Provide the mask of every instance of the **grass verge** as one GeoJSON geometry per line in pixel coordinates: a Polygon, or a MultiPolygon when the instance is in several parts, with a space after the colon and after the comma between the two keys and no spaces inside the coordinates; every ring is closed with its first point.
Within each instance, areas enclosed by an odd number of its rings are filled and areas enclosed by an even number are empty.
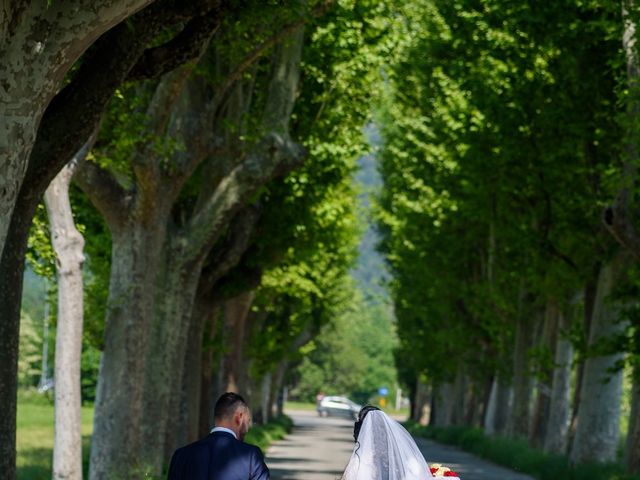
{"type": "MultiPolygon", "coordinates": [[[[17,450],[17,480],[45,480],[51,478],[54,437],[54,407],[50,399],[33,392],[20,392],[18,399],[16,444],[17,450]]],[[[82,425],[81,429],[83,448],[83,461],[86,475],[86,467],[88,463],[90,438],[93,427],[93,406],[82,406],[82,425]]]]}
{"type": "Polygon", "coordinates": [[[568,457],[549,454],[530,448],[525,441],[520,441],[499,437],[490,437],[485,435],[481,429],[466,427],[425,427],[413,422],[408,422],[404,425],[414,436],[429,438],[445,444],[455,445],[466,451],[512,469],[532,476],[538,480],[640,480],[640,476],[627,474],[621,466],[616,464],[584,464],[573,467],[569,465],[568,457]]]}
{"type": "MultiPolygon", "coordinates": [[[[39,394],[28,392],[21,392],[19,396],[17,415],[17,480],[44,480],[51,479],[52,471],[52,460],[54,440],[54,407],[50,400],[39,394]]],[[[294,422],[288,417],[283,415],[264,425],[256,425],[250,430],[245,439],[249,443],[259,446],[264,452],[272,442],[284,437],[292,428],[294,422]]],[[[84,478],[87,478],[90,443],[93,426],[93,406],[82,406],[82,427],[83,461],[84,478]]]]}
{"type": "Polygon", "coordinates": [[[283,438],[290,432],[293,426],[293,422],[289,416],[282,415],[275,418],[266,424],[253,426],[247,434],[244,440],[247,443],[258,446],[264,453],[269,446],[269,445],[275,441],[283,438]]]}
{"type": "Polygon", "coordinates": [[[299,402],[295,402],[289,401],[284,403],[284,410],[289,410],[310,411],[315,411],[317,407],[315,403],[299,402]]]}

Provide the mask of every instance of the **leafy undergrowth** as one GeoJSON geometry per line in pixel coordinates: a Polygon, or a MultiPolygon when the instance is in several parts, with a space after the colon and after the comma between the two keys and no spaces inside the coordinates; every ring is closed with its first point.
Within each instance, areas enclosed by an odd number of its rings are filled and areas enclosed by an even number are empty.
{"type": "Polygon", "coordinates": [[[264,425],[257,425],[252,427],[247,434],[244,440],[247,443],[258,446],[264,453],[269,445],[275,441],[285,437],[291,430],[293,426],[293,422],[290,417],[284,415],[280,415],[264,425]]]}
{"type": "Polygon", "coordinates": [[[615,464],[583,464],[573,467],[569,463],[568,458],[564,456],[552,455],[529,447],[525,441],[520,441],[499,437],[490,437],[485,435],[481,429],[466,427],[425,427],[413,422],[406,422],[406,427],[415,436],[429,438],[445,444],[455,445],[466,451],[522,473],[530,475],[539,480],[640,480],[640,476],[625,473],[622,466],[615,464]]]}

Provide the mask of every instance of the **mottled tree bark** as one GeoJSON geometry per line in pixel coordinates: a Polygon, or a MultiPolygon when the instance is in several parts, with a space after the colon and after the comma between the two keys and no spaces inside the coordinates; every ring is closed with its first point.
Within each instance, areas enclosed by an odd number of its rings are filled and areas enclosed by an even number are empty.
{"type": "Polygon", "coordinates": [[[218,307],[210,311],[205,319],[205,340],[206,344],[203,349],[200,372],[201,376],[200,391],[200,398],[198,422],[198,437],[201,438],[207,434],[213,424],[213,399],[214,391],[213,380],[214,372],[218,370],[217,362],[214,364],[214,350],[211,344],[216,336],[221,313],[218,307]]]}
{"type": "Polygon", "coordinates": [[[453,425],[464,425],[465,421],[465,408],[468,397],[468,379],[464,371],[464,366],[459,365],[456,372],[455,380],[453,384],[452,395],[450,400],[452,403],[451,421],[453,425]]]}
{"type": "MultiPolygon", "coordinates": [[[[595,264],[593,270],[592,275],[585,287],[584,294],[583,328],[585,344],[587,344],[592,321],[597,291],[597,287],[601,266],[600,264],[595,264]]],[[[577,429],[578,421],[578,409],[581,402],[581,393],[584,374],[584,360],[576,362],[576,383],[573,390],[573,396],[571,404],[571,417],[568,435],[568,442],[567,451],[571,451],[577,429]]]]}
{"type": "MultiPolygon", "coordinates": [[[[90,467],[90,478],[100,479],[132,474],[142,475],[143,466],[141,420],[146,354],[151,321],[154,309],[154,286],[160,267],[161,253],[166,233],[166,220],[170,207],[170,196],[160,183],[147,180],[142,187],[132,191],[124,190],[109,173],[90,163],[84,163],[79,171],[78,180],[83,189],[106,220],[112,235],[112,250],[111,273],[105,323],[104,350],[100,368],[90,467]],[[163,189],[164,195],[158,195],[158,189],[163,189]]],[[[144,172],[139,168],[138,176],[144,172]]]]}
{"type": "Polygon", "coordinates": [[[433,425],[439,427],[446,427],[452,424],[453,409],[452,394],[454,389],[454,385],[450,383],[445,383],[433,388],[433,425]]]}
{"type": "Polygon", "coordinates": [[[105,107],[114,90],[135,71],[137,79],[158,76],[195,57],[220,23],[217,2],[206,0],[184,4],[161,0],[140,12],[135,11],[151,2],[131,0],[78,1],[72,5],[62,2],[6,5],[4,11],[7,15],[0,24],[0,56],[7,67],[0,72],[0,103],[4,110],[0,120],[0,193],[0,253],[0,311],[4,312],[0,326],[0,399],[0,409],[8,413],[0,418],[0,468],[10,479],[15,476],[15,405],[21,291],[25,252],[29,229],[36,207],[49,183],[97,127],[105,107]],[[182,31],[166,44],[145,50],[158,34],[174,26],[183,26],[182,31]],[[66,74],[77,59],[101,34],[68,84],[60,89],[66,74]],[[157,57],[154,71],[136,69],[137,63],[159,49],[165,54],[157,57]],[[132,20],[125,26],[119,22],[133,14],[132,20]]]}
{"type": "Polygon", "coordinates": [[[51,240],[56,257],[56,266],[58,281],[58,308],[55,362],[55,425],[53,467],[53,479],[82,480],[81,405],[80,368],[82,345],[83,315],[83,284],[82,273],[84,240],[75,225],[69,197],[69,188],[78,158],[74,160],[58,174],[45,193],[45,200],[51,231],[51,240]]]}
{"type": "Polygon", "coordinates": [[[556,339],[553,374],[550,399],[549,414],[547,422],[546,435],[544,441],[544,451],[560,455],[566,454],[568,445],[568,436],[570,417],[570,399],[573,347],[568,335],[571,321],[569,316],[561,313],[559,320],[559,332],[556,339]]]}
{"type": "MultiPolygon", "coordinates": [[[[606,462],[614,460],[619,437],[620,403],[622,391],[622,371],[612,373],[615,366],[622,358],[622,354],[600,355],[586,358],[576,432],[570,457],[573,463],[592,462],[606,462]]],[[[619,280],[628,258],[619,252],[614,259],[601,268],[589,337],[589,347],[595,346],[599,341],[621,333],[625,327],[624,322],[619,321],[619,306],[608,300],[614,287],[619,280]]]]}
{"type": "Polygon", "coordinates": [[[419,377],[416,381],[415,393],[411,419],[425,426],[429,421],[430,417],[431,393],[428,385],[419,377]]]}
{"type": "Polygon", "coordinates": [[[228,349],[223,358],[223,390],[240,393],[244,392],[246,384],[245,372],[243,366],[244,360],[245,334],[245,329],[247,318],[254,296],[254,292],[250,291],[241,294],[237,297],[226,301],[224,307],[224,327],[225,334],[228,335],[226,342],[228,349]]]}
{"type": "MultiPolygon", "coordinates": [[[[53,3],[41,2],[14,2],[3,4],[3,15],[0,21],[0,58],[4,67],[0,70],[0,109],[4,113],[0,117],[0,253],[2,252],[12,214],[27,168],[30,154],[36,138],[36,133],[43,114],[49,103],[59,89],[69,69],[88,47],[103,33],[153,0],[98,0],[94,1],[82,0],[71,5],[60,2],[53,3]]],[[[76,151],[82,146],[77,144],[76,151]]]]}
{"type": "Polygon", "coordinates": [[[181,436],[185,438],[185,443],[191,443],[199,438],[199,417],[201,409],[202,393],[201,394],[203,371],[206,367],[210,374],[211,366],[204,365],[203,358],[203,346],[206,322],[200,320],[207,316],[203,313],[196,315],[198,308],[194,305],[192,318],[190,323],[183,369],[182,384],[182,410],[181,428],[185,431],[181,436]]]}
{"type": "Polygon", "coordinates": [[[0,309],[3,313],[0,323],[0,410],[4,412],[0,417],[0,470],[7,479],[15,478],[15,423],[20,310],[24,257],[29,228],[36,207],[49,182],[83,144],[78,142],[64,158],[55,159],[51,155],[46,159],[53,162],[53,169],[37,185],[24,189],[24,180],[28,177],[29,161],[43,115],[51,100],[58,91],[66,74],[78,58],[97,37],[140,8],[148,4],[150,0],[136,0],[122,1],[77,1],[72,5],[60,1],[50,5],[46,2],[15,2],[3,5],[3,16],[0,22],[0,60],[3,66],[0,70],[0,171],[0,297],[0,309]]]}
{"type": "Polygon", "coordinates": [[[91,460],[90,479],[110,478],[114,475],[124,477],[132,474],[141,475],[143,470],[141,413],[143,408],[143,391],[147,344],[153,310],[153,289],[148,287],[156,281],[160,247],[158,239],[163,239],[162,225],[135,222],[120,232],[112,233],[113,251],[105,333],[105,344],[99,376],[99,393],[96,399],[91,460]]]}
{"type": "MultiPolygon", "coordinates": [[[[533,412],[529,439],[531,445],[537,448],[541,448],[547,435],[547,428],[550,410],[552,387],[552,383],[554,372],[554,368],[550,366],[544,368],[538,372],[537,393],[533,412]]],[[[558,323],[560,312],[554,300],[548,300],[546,308],[543,329],[539,345],[540,348],[549,353],[551,358],[555,358],[555,351],[557,335],[558,323]]]]}
{"type": "Polygon", "coordinates": [[[510,412],[508,431],[509,436],[519,438],[527,438],[529,432],[530,410],[530,402],[532,387],[529,356],[530,340],[532,336],[532,325],[533,321],[521,312],[517,321],[516,332],[514,356],[514,378],[513,383],[514,387],[513,400],[513,405],[510,412]]]}
{"type": "MultiPolygon", "coordinates": [[[[630,472],[635,474],[640,473],[640,367],[637,363],[634,367],[634,373],[632,391],[631,410],[629,418],[629,422],[628,433],[625,451],[625,458],[627,467],[630,472]]],[[[640,332],[636,334],[636,338],[640,337],[640,332]]]]}
{"type": "Polygon", "coordinates": [[[500,374],[496,374],[493,379],[484,421],[484,430],[489,435],[505,435],[511,406],[510,400],[512,395],[512,391],[510,386],[500,374]]]}
{"type": "Polygon", "coordinates": [[[271,388],[269,400],[267,421],[276,416],[282,415],[283,402],[281,401],[282,395],[282,391],[284,387],[284,379],[289,365],[288,360],[284,359],[279,363],[271,383],[271,388]]]}

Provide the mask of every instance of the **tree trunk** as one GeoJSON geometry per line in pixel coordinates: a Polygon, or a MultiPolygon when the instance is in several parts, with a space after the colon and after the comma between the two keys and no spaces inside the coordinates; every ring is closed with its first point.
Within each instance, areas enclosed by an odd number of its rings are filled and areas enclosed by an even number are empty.
{"type": "Polygon", "coordinates": [[[242,364],[246,361],[244,356],[245,336],[245,329],[249,310],[253,301],[254,295],[254,291],[249,291],[241,294],[237,297],[226,302],[224,308],[225,335],[229,339],[224,343],[229,346],[229,350],[225,354],[222,361],[223,365],[223,376],[222,383],[224,392],[236,392],[242,394],[246,387],[246,380],[243,376],[244,370],[242,364]]]}
{"type": "Polygon", "coordinates": [[[500,372],[494,376],[492,384],[485,416],[484,425],[485,432],[489,435],[503,435],[506,433],[507,425],[510,414],[512,392],[511,388],[505,380],[501,377],[500,372]]]}
{"type": "Polygon", "coordinates": [[[269,410],[270,410],[271,387],[272,389],[273,376],[272,372],[267,372],[259,379],[252,379],[253,388],[252,403],[251,407],[253,422],[257,424],[264,424],[268,422],[271,417],[269,410]]]}
{"type": "Polygon", "coordinates": [[[447,383],[438,386],[434,388],[433,399],[433,425],[439,427],[446,427],[452,425],[452,415],[453,411],[452,392],[454,388],[453,384],[447,383]]]}
{"type": "MultiPolygon", "coordinates": [[[[4,314],[0,325],[0,425],[0,471],[9,479],[15,478],[15,428],[17,359],[23,267],[29,229],[36,207],[49,183],[96,126],[113,91],[125,80],[144,52],[148,41],[177,21],[162,9],[138,16],[138,27],[144,23],[149,26],[144,32],[123,27],[103,34],[148,4],[152,0],[80,0],[76,2],[4,2],[2,8],[4,21],[0,24],[0,57],[4,66],[0,71],[0,108],[3,112],[0,122],[0,310],[4,314]],[[104,40],[112,31],[117,42],[102,41],[103,49],[84,62],[69,84],[61,89],[69,70],[96,39],[104,40]]],[[[156,74],[172,68],[171,62],[163,62],[156,74]]],[[[182,51],[180,57],[184,62],[192,59],[191,52],[182,51]]],[[[200,34],[193,41],[206,42],[211,37],[200,34]]],[[[138,78],[151,76],[150,72],[138,73],[138,78]]]]}
{"type": "MultiPolygon", "coordinates": [[[[138,188],[146,194],[148,213],[154,215],[159,223],[150,222],[152,227],[164,227],[157,234],[158,247],[162,246],[162,255],[154,248],[154,254],[164,262],[161,275],[144,283],[155,305],[151,311],[153,322],[149,328],[148,319],[140,340],[145,345],[136,354],[144,360],[135,360],[142,366],[147,366],[144,378],[142,420],[136,418],[133,450],[137,452],[141,444],[143,452],[138,454],[136,468],[158,474],[163,462],[184,439],[178,439],[181,430],[181,388],[172,388],[177,379],[182,378],[188,331],[192,309],[202,265],[209,251],[226,230],[230,221],[260,187],[277,176],[285,173],[302,162],[303,150],[286,136],[270,132],[251,154],[242,157],[225,175],[218,172],[219,180],[213,189],[204,190],[194,212],[186,216],[169,238],[166,233],[169,216],[162,212],[168,212],[179,191],[180,182],[174,178],[157,177],[163,170],[148,167],[161,159],[146,158],[147,150],[139,153],[146,160],[135,170],[147,175],[138,179],[138,188]],[[167,183],[164,189],[158,186],[163,182],[167,183]],[[158,418],[165,418],[167,422],[158,422],[158,418]]],[[[176,105],[172,80],[178,85],[182,78],[177,73],[175,78],[160,83],[148,108],[166,116],[165,110],[172,111],[185,121],[179,130],[186,145],[209,144],[200,137],[206,137],[200,115],[209,118],[192,104],[198,98],[190,88],[176,105]],[[175,104],[178,110],[170,110],[175,104]]],[[[187,154],[178,151],[177,165],[190,165],[181,171],[183,182],[198,163],[204,152],[189,150],[187,154]]],[[[297,77],[293,80],[287,75],[285,90],[297,87],[297,77]]],[[[117,420],[123,427],[130,428],[130,421],[126,413],[117,420]]],[[[267,98],[267,106],[283,98],[267,98]]],[[[122,363],[134,352],[122,353],[122,363]]],[[[115,458],[115,462],[125,468],[125,460],[115,458]]],[[[292,55],[283,55],[284,60],[290,60],[292,55]]],[[[138,391],[133,398],[138,401],[138,391]]]]}
{"type": "Polygon", "coordinates": [[[82,480],[81,406],[80,369],[82,346],[83,314],[83,283],[82,274],[84,239],[75,226],[69,198],[69,187],[76,163],[73,161],[58,174],[45,193],[45,201],[50,224],[52,245],[55,252],[58,283],[58,312],[55,359],[55,434],[53,462],[53,479],[82,480]]]}
{"type": "Polygon", "coordinates": [[[477,426],[474,422],[478,419],[480,411],[482,407],[481,394],[477,384],[467,376],[467,381],[466,396],[464,404],[464,410],[463,425],[468,426],[477,426]]]}
{"type": "Polygon", "coordinates": [[[569,316],[561,313],[559,320],[559,330],[556,341],[553,376],[551,388],[550,402],[544,446],[546,452],[562,455],[566,455],[568,444],[568,437],[570,417],[570,400],[573,347],[568,335],[571,321],[569,316]]]}
{"type": "MultiPolygon", "coordinates": [[[[207,370],[210,379],[211,371],[211,366],[203,361],[205,353],[204,347],[206,322],[207,315],[194,306],[189,330],[188,343],[183,369],[183,388],[186,417],[185,421],[187,444],[200,438],[200,424],[201,404],[203,400],[203,387],[207,388],[203,381],[203,372],[207,370]]],[[[207,341],[210,339],[207,334],[207,341]]]]}
{"type": "Polygon", "coordinates": [[[282,392],[284,388],[284,381],[288,366],[288,362],[286,359],[280,361],[275,374],[275,377],[272,382],[268,410],[268,421],[275,416],[283,415],[282,392]]]}
{"type": "MultiPolygon", "coordinates": [[[[629,418],[629,422],[628,433],[625,451],[625,458],[627,467],[630,473],[635,474],[640,473],[640,366],[636,363],[634,369],[632,389],[631,410],[629,418]]],[[[636,339],[640,341],[640,332],[636,331],[636,339]]]]}
{"type": "MultiPolygon", "coordinates": [[[[640,364],[636,361],[633,366],[631,407],[630,412],[627,439],[625,449],[625,462],[629,471],[635,474],[640,473],[640,364]]],[[[634,343],[636,347],[640,346],[640,328],[636,328],[634,334],[634,343]]]]}
{"type": "Polygon", "coordinates": [[[511,409],[513,408],[513,388],[503,379],[499,376],[498,382],[496,406],[497,414],[495,418],[495,435],[505,435],[508,427],[508,420],[510,416],[511,409]]]}
{"type": "Polygon", "coordinates": [[[202,365],[200,369],[201,376],[200,397],[200,409],[198,425],[198,436],[201,438],[208,434],[213,423],[213,407],[212,403],[214,392],[213,379],[214,371],[218,370],[217,365],[218,361],[214,362],[214,355],[217,355],[213,347],[213,342],[218,332],[218,323],[220,316],[220,307],[216,307],[209,312],[205,321],[205,334],[206,344],[203,349],[201,359],[202,365]]]}
{"type": "Polygon", "coordinates": [[[113,233],[111,274],[104,339],[105,344],[99,376],[99,387],[96,402],[89,478],[97,480],[109,479],[115,476],[127,477],[142,475],[143,466],[141,420],[143,409],[143,392],[147,346],[151,319],[153,315],[154,289],[150,287],[156,282],[161,244],[164,234],[162,230],[163,223],[150,220],[145,222],[132,222],[129,227],[113,233]]]}
{"type": "Polygon", "coordinates": [[[510,413],[509,426],[508,428],[510,437],[519,438],[527,438],[529,432],[530,410],[530,403],[532,384],[531,380],[529,354],[530,339],[532,330],[532,320],[527,318],[525,314],[521,312],[517,321],[514,358],[514,386],[513,405],[510,413]]]}
{"type": "Polygon", "coordinates": [[[493,375],[491,386],[483,423],[483,428],[486,435],[495,435],[496,431],[495,427],[497,414],[498,386],[498,375],[493,375]]]}
{"type": "Polygon", "coordinates": [[[493,387],[493,378],[487,376],[484,381],[478,387],[477,398],[473,412],[472,421],[472,425],[481,429],[484,425],[484,420],[486,416],[490,397],[493,387]]]}
{"type": "Polygon", "coordinates": [[[103,33],[152,0],[129,0],[121,2],[99,0],[94,2],[81,1],[74,4],[33,2],[22,4],[3,3],[2,12],[6,19],[0,25],[0,58],[4,67],[0,70],[0,109],[4,113],[0,118],[0,257],[3,251],[12,216],[24,178],[37,131],[44,112],[54,95],[58,92],[67,72],[86,49],[103,33]]]}
{"type": "MultiPolygon", "coordinates": [[[[537,393],[531,424],[530,439],[530,444],[536,448],[541,448],[544,444],[550,411],[552,384],[554,372],[553,367],[549,367],[543,366],[540,372],[538,372],[537,393]]],[[[539,347],[546,353],[550,354],[551,359],[555,358],[555,349],[557,336],[558,322],[560,313],[557,306],[553,300],[548,300],[546,306],[543,330],[539,347]]]]}
{"type": "Polygon", "coordinates": [[[421,425],[425,425],[429,423],[430,415],[430,407],[431,401],[429,387],[423,380],[421,376],[418,376],[416,383],[414,401],[414,405],[412,411],[412,420],[421,424],[421,425]]]}
{"type": "MultiPolygon", "coordinates": [[[[163,462],[168,461],[175,448],[187,444],[187,437],[183,422],[185,415],[182,409],[183,381],[183,369],[185,360],[189,330],[201,264],[189,265],[177,246],[173,248],[166,246],[162,256],[163,262],[161,273],[156,280],[156,308],[152,323],[147,354],[147,368],[145,374],[142,427],[144,442],[144,462],[154,475],[159,475],[162,470],[163,462]]],[[[175,245],[180,243],[172,239],[171,243],[175,245]]]]}
{"type": "MultiPolygon", "coordinates": [[[[592,275],[586,285],[584,293],[584,310],[583,321],[584,343],[588,345],[588,339],[592,321],[597,291],[598,280],[600,273],[601,266],[599,263],[594,265],[592,275]]],[[[576,368],[576,378],[575,385],[573,389],[573,395],[570,426],[569,427],[567,452],[572,450],[578,423],[578,411],[581,400],[581,394],[584,375],[584,360],[580,359],[577,363],[576,368]]]]}
{"type": "Polygon", "coordinates": [[[452,392],[452,414],[451,421],[453,425],[465,425],[465,410],[468,393],[468,381],[462,365],[459,365],[457,370],[452,392]]]}
{"type": "MultiPolygon", "coordinates": [[[[586,359],[576,433],[570,457],[573,464],[588,462],[608,462],[614,460],[619,437],[620,403],[622,391],[622,371],[611,372],[622,358],[622,354],[592,356],[586,359]]],[[[625,327],[623,322],[618,321],[618,306],[611,303],[608,299],[624,267],[625,256],[619,252],[612,261],[601,269],[598,284],[589,339],[589,347],[595,346],[599,341],[621,333],[625,327]]]]}

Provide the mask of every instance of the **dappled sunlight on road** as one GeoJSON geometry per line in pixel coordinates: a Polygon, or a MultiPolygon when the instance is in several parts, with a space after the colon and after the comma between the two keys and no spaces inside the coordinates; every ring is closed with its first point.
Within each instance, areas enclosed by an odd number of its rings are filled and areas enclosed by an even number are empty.
{"type": "Polygon", "coordinates": [[[286,412],[293,418],[296,425],[292,433],[285,439],[274,444],[267,452],[267,464],[271,472],[271,478],[275,480],[332,480],[339,479],[352,451],[354,443],[352,438],[353,426],[353,421],[347,419],[318,417],[315,411],[304,411],[286,412]]]}
{"type": "MultiPolygon", "coordinates": [[[[266,460],[271,472],[271,478],[275,480],[339,480],[353,450],[353,421],[347,419],[318,417],[314,411],[290,411],[286,413],[295,421],[294,431],[284,439],[275,443],[266,453],[266,460]]],[[[429,440],[418,439],[417,444],[428,462],[444,464],[460,474],[462,480],[533,480],[532,477],[520,474],[478,458],[451,446],[442,445],[429,440]]],[[[400,422],[404,418],[396,417],[400,422]]]]}

